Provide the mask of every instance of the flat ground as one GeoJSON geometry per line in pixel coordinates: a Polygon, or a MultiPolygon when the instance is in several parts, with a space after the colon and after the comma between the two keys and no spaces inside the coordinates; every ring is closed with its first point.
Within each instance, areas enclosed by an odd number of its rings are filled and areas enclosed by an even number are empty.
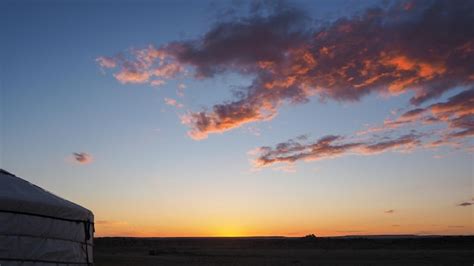
{"type": "Polygon", "coordinates": [[[113,266],[184,265],[474,265],[474,236],[468,237],[446,237],[364,238],[237,238],[99,238],[95,240],[94,258],[96,266],[113,266]]]}

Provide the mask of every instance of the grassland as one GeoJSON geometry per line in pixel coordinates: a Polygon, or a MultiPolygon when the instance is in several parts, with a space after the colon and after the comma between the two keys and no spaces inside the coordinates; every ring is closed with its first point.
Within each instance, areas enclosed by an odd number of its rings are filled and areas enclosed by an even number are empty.
{"type": "Polygon", "coordinates": [[[395,238],[391,237],[353,238],[287,238],[281,237],[257,238],[99,238],[95,240],[94,257],[96,266],[120,266],[131,265],[135,266],[168,265],[474,265],[474,237],[466,237],[407,237],[395,238]]]}

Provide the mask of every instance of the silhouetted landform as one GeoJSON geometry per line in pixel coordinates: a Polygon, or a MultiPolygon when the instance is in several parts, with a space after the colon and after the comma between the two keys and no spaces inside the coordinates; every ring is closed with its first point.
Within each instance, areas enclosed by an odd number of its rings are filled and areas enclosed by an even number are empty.
{"type": "Polygon", "coordinates": [[[153,265],[472,265],[474,261],[474,236],[427,236],[405,235],[352,236],[334,237],[317,237],[313,235],[302,237],[225,237],[203,238],[131,238],[119,237],[95,239],[95,265],[113,266],[130,265],[144,266],[153,265]]]}
{"type": "Polygon", "coordinates": [[[316,236],[314,234],[310,234],[305,236],[301,239],[308,240],[315,240],[316,238],[316,236]]]}

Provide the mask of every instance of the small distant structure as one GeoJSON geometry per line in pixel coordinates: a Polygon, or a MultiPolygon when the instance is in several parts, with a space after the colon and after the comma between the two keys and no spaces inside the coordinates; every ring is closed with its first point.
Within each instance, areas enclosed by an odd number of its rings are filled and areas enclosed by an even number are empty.
{"type": "Polygon", "coordinates": [[[315,240],[317,239],[316,235],[312,234],[309,234],[303,237],[302,238],[302,239],[307,240],[315,240]]]}
{"type": "Polygon", "coordinates": [[[93,265],[93,247],[94,217],[91,211],[76,204],[59,197],[4,170],[0,168],[0,265],[29,265],[33,266],[60,265],[93,265]]]}

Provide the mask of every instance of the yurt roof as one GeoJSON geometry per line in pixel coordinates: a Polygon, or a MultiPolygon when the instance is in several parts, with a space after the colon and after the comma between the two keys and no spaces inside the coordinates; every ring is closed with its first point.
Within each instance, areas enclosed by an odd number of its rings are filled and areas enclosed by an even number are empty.
{"type": "Polygon", "coordinates": [[[0,168],[0,211],[35,215],[60,219],[79,221],[93,221],[93,213],[89,210],[76,204],[55,195],[35,185],[12,174],[0,168]]]}

